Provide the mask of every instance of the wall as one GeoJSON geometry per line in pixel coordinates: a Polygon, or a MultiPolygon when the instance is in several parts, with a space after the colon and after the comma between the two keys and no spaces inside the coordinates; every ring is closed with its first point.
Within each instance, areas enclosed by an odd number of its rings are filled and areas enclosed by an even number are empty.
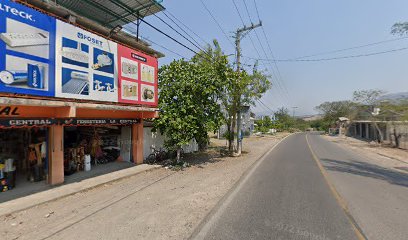
{"type": "MultiPolygon", "coordinates": [[[[153,147],[157,149],[164,148],[164,144],[165,136],[163,135],[159,132],[155,133],[151,131],[153,127],[144,127],[143,131],[144,133],[144,138],[143,151],[144,159],[146,159],[153,151],[151,148],[153,147]]],[[[198,144],[194,141],[196,140],[192,140],[189,145],[182,146],[185,153],[188,153],[198,151],[198,144]]]]}
{"type": "Polygon", "coordinates": [[[390,122],[387,127],[388,138],[393,145],[395,145],[395,139],[393,135],[394,129],[395,128],[397,133],[402,135],[400,139],[400,148],[408,150],[408,122],[399,122],[401,123],[390,122]]]}

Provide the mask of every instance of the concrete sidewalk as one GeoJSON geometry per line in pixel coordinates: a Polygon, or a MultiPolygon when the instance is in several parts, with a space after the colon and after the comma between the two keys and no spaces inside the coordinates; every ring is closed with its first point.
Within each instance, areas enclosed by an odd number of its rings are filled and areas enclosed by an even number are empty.
{"type": "Polygon", "coordinates": [[[143,164],[140,165],[113,172],[95,177],[68,184],[67,184],[44,191],[2,203],[0,205],[0,216],[9,214],[36,206],[45,203],[68,196],[79,192],[94,188],[107,183],[125,178],[150,170],[162,167],[157,165],[151,165],[143,164]]]}

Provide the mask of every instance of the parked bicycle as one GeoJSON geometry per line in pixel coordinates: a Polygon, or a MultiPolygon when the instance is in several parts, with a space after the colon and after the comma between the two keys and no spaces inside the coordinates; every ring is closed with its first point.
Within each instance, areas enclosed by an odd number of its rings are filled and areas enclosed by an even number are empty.
{"type": "Polygon", "coordinates": [[[163,149],[162,148],[158,149],[157,149],[153,147],[150,148],[154,151],[146,158],[146,163],[149,164],[155,164],[161,162],[167,158],[167,152],[163,149]]]}

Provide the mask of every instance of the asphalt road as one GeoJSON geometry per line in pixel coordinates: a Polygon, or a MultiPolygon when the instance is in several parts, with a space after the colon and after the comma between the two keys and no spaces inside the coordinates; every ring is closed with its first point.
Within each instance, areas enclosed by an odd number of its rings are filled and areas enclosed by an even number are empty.
{"type": "MultiPolygon", "coordinates": [[[[337,190],[347,204],[351,214],[367,238],[371,240],[404,240],[408,239],[408,172],[391,167],[393,164],[378,165],[378,161],[374,161],[371,154],[369,159],[365,154],[357,154],[349,148],[343,148],[336,144],[328,141],[317,135],[309,135],[308,139],[315,153],[326,170],[331,181],[335,186],[337,190]]],[[[383,159],[384,162],[393,161],[392,159],[383,159]]],[[[381,159],[383,157],[379,156],[377,158],[381,159]]]]}
{"type": "MultiPolygon", "coordinates": [[[[286,240],[291,239],[339,239],[346,240],[359,239],[358,224],[355,224],[354,219],[344,211],[341,204],[331,188],[313,156],[306,139],[306,134],[296,134],[287,138],[272,151],[252,169],[230,193],[192,237],[196,239],[278,239],[286,240]]],[[[314,136],[308,136],[313,138],[311,145],[313,145],[314,136]]]]}

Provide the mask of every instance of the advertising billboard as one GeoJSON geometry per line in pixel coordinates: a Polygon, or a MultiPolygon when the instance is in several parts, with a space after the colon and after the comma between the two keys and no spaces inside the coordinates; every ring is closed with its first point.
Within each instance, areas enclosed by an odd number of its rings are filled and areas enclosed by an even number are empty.
{"type": "Polygon", "coordinates": [[[158,101],[157,82],[157,72],[158,64],[157,59],[124,46],[118,45],[118,57],[119,71],[118,75],[119,81],[119,102],[124,103],[143,104],[156,106],[158,101]]]}
{"type": "Polygon", "coordinates": [[[116,102],[131,104],[141,104],[153,106],[157,106],[158,101],[157,78],[158,63],[156,58],[142,53],[116,43],[98,35],[52,17],[28,7],[9,0],[0,0],[0,92],[7,93],[14,93],[38,96],[88,100],[93,101],[116,102]]]}
{"type": "Polygon", "coordinates": [[[117,57],[117,44],[99,36],[64,22],[57,20],[56,29],[56,80],[55,84],[56,88],[55,95],[57,97],[94,100],[99,101],[118,102],[117,57]]]}
{"type": "Polygon", "coordinates": [[[55,38],[56,20],[53,18],[25,6],[10,1],[0,0],[0,92],[14,93],[41,96],[54,96],[55,46],[55,38]]]}

